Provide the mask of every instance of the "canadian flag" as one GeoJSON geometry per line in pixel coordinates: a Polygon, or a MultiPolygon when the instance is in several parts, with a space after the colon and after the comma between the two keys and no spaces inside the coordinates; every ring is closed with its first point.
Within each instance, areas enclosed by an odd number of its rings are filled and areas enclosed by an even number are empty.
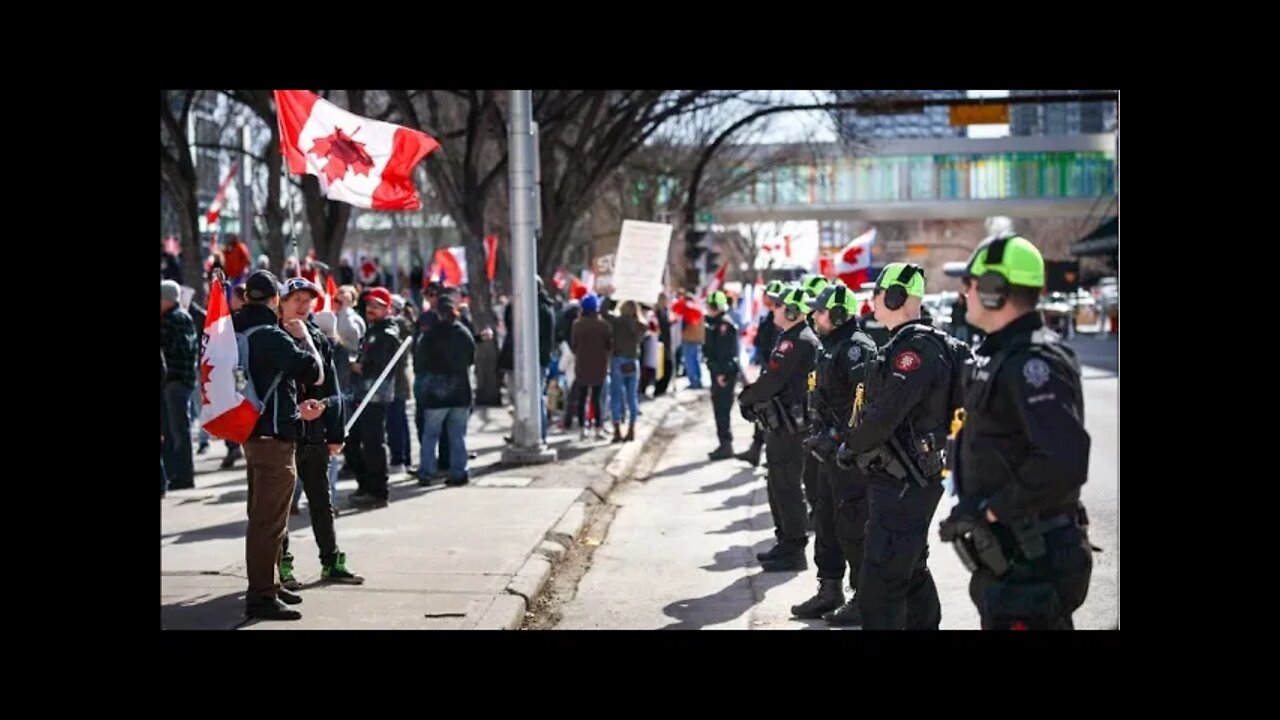
{"type": "Polygon", "coordinates": [[[313,312],[317,313],[327,311],[334,312],[333,300],[337,293],[337,289],[332,274],[326,274],[326,281],[325,286],[317,297],[313,306],[313,312]]]}
{"type": "Polygon", "coordinates": [[[876,232],[874,227],[857,237],[841,250],[836,257],[835,272],[847,287],[856,290],[864,283],[869,281],[869,271],[871,260],[871,247],[875,240],[876,232]]]}
{"type": "Polygon", "coordinates": [[[425,133],[389,123],[377,121],[353,114],[305,90],[276,90],[274,94],[277,107],[282,151],[293,174],[310,174],[316,176],[326,197],[359,207],[383,210],[417,210],[422,207],[412,180],[412,170],[421,159],[439,147],[439,143],[425,133]]]}
{"type": "Polygon", "coordinates": [[[207,224],[211,226],[216,224],[225,201],[227,189],[238,168],[238,163],[233,163],[228,173],[220,185],[218,190],[209,210],[206,215],[207,224]]]}
{"type": "Polygon", "coordinates": [[[496,273],[497,247],[498,238],[495,234],[485,236],[484,241],[486,256],[486,273],[487,277],[490,281],[494,280],[496,273]]]}
{"type": "Polygon", "coordinates": [[[433,258],[439,272],[443,277],[442,281],[446,286],[459,287],[468,281],[466,258],[466,249],[463,247],[439,248],[433,258]]]}
{"type": "Polygon", "coordinates": [[[201,421],[203,430],[217,438],[243,443],[249,438],[259,417],[259,411],[253,404],[237,391],[234,371],[239,361],[238,347],[223,284],[216,276],[211,283],[206,321],[203,332],[200,372],[201,421]]]}

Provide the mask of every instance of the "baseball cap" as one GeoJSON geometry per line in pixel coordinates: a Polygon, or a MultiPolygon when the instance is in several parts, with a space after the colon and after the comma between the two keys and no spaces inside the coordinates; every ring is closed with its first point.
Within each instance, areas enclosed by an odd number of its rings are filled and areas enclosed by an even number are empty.
{"type": "Polygon", "coordinates": [[[312,293],[313,297],[320,297],[320,290],[315,284],[304,278],[300,277],[291,277],[284,282],[281,293],[282,298],[287,297],[295,292],[303,291],[312,293]]]}
{"type": "Polygon", "coordinates": [[[368,291],[367,302],[377,302],[386,307],[392,306],[392,298],[388,289],[384,287],[376,287],[368,291]]]}
{"type": "Polygon", "coordinates": [[[181,289],[178,283],[172,280],[165,280],[160,283],[161,289],[161,299],[173,302],[178,302],[181,294],[181,289]]]}
{"type": "Polygon", "coordinates": [[[267,270],[258,270],[251,274],[245,283],[247,300],[262,302],[279,295],[279,284],[275,275],[267,270]]]}

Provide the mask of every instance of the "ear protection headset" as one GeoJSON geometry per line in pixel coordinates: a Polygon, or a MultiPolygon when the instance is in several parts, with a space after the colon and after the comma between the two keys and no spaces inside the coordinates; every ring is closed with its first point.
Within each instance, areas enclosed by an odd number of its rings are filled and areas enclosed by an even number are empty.
{"type": "Polygon", "coordinates": [[[907,287],[918,272],[923,272],[919,265],[908,264],[904,266],[893,285],[884,289],[884,303],[886,308],[890,310],[898,310],[904,305],[909,295],[907,287]]]}
{"type": "Polygon", "coordinates": [[[984,264],[989,268],[982,275],[975,278],[979,297],[982,305],[986,309],[997,310],[1004,306],[1009,296],[1010,286],[1006,277],[1000,273],[991,269],[991,265],[1001,265],[1006,244],[1010,237],[1002,237],[994,240],[988,247],[984,264]]]}
{"type": "Polygon", "coordinates": [[[849,318],[849,312],[846,306],[846,299],[848,291],[846,287],[842,285],[838,285],[833,295],[834,307],[829,308],[829,313],[831,321],[835,326],[843,325],[849,318]]]}

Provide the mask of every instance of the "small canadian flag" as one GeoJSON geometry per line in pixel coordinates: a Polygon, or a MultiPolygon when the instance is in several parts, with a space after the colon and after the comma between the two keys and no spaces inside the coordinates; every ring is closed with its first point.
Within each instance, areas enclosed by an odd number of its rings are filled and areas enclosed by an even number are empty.
{"type": "Polygon", "coordinates": [[[274,94],[277,107],[282,151],[293,174],[310,174],[316,176],[326,197],[359,207],[383,210],[418,210],[422,206],[412,180],[412,170],[421,159],[439,147],[439,143],[428,135],[416,130],[355,115],[305,90],[276,90],[274,94]]]}

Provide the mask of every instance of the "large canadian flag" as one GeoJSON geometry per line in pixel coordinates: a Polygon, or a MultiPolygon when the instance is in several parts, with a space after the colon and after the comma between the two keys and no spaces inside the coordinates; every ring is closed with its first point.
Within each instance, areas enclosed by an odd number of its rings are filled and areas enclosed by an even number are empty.
{"type": "Polygon", "coordinates": [[[201,427],[212,436],[242,444],[248,439],[260,414],[253,404],[237,391],[234,371],[239,361],[237,342],[222,282],[216,278],[211,283],[206,321],[203,332],[200,368],[201,427]]]}
{"type": "Polygon", "coordinates": [[[421,159],[439,147],[439,143],[425,133],[389,123],[373,120],[353,114],[305,90],[278,90],[274,92],[277,107],[282,150],[292,174],[310,174],[316,176],[326,197],[359,207],[383,210],[418,210],[422,205],[412,181],[412,170],[421,159]]]}
{"type": "Polygon", "coordinates": [[[861,284],[869,281],[869,272],[871,260],[871,247],[875,241],[876,231],[874,227],[854,239],[837,254],[835,265],[835,272],[848,288],[857,290],[861,284]]]}

